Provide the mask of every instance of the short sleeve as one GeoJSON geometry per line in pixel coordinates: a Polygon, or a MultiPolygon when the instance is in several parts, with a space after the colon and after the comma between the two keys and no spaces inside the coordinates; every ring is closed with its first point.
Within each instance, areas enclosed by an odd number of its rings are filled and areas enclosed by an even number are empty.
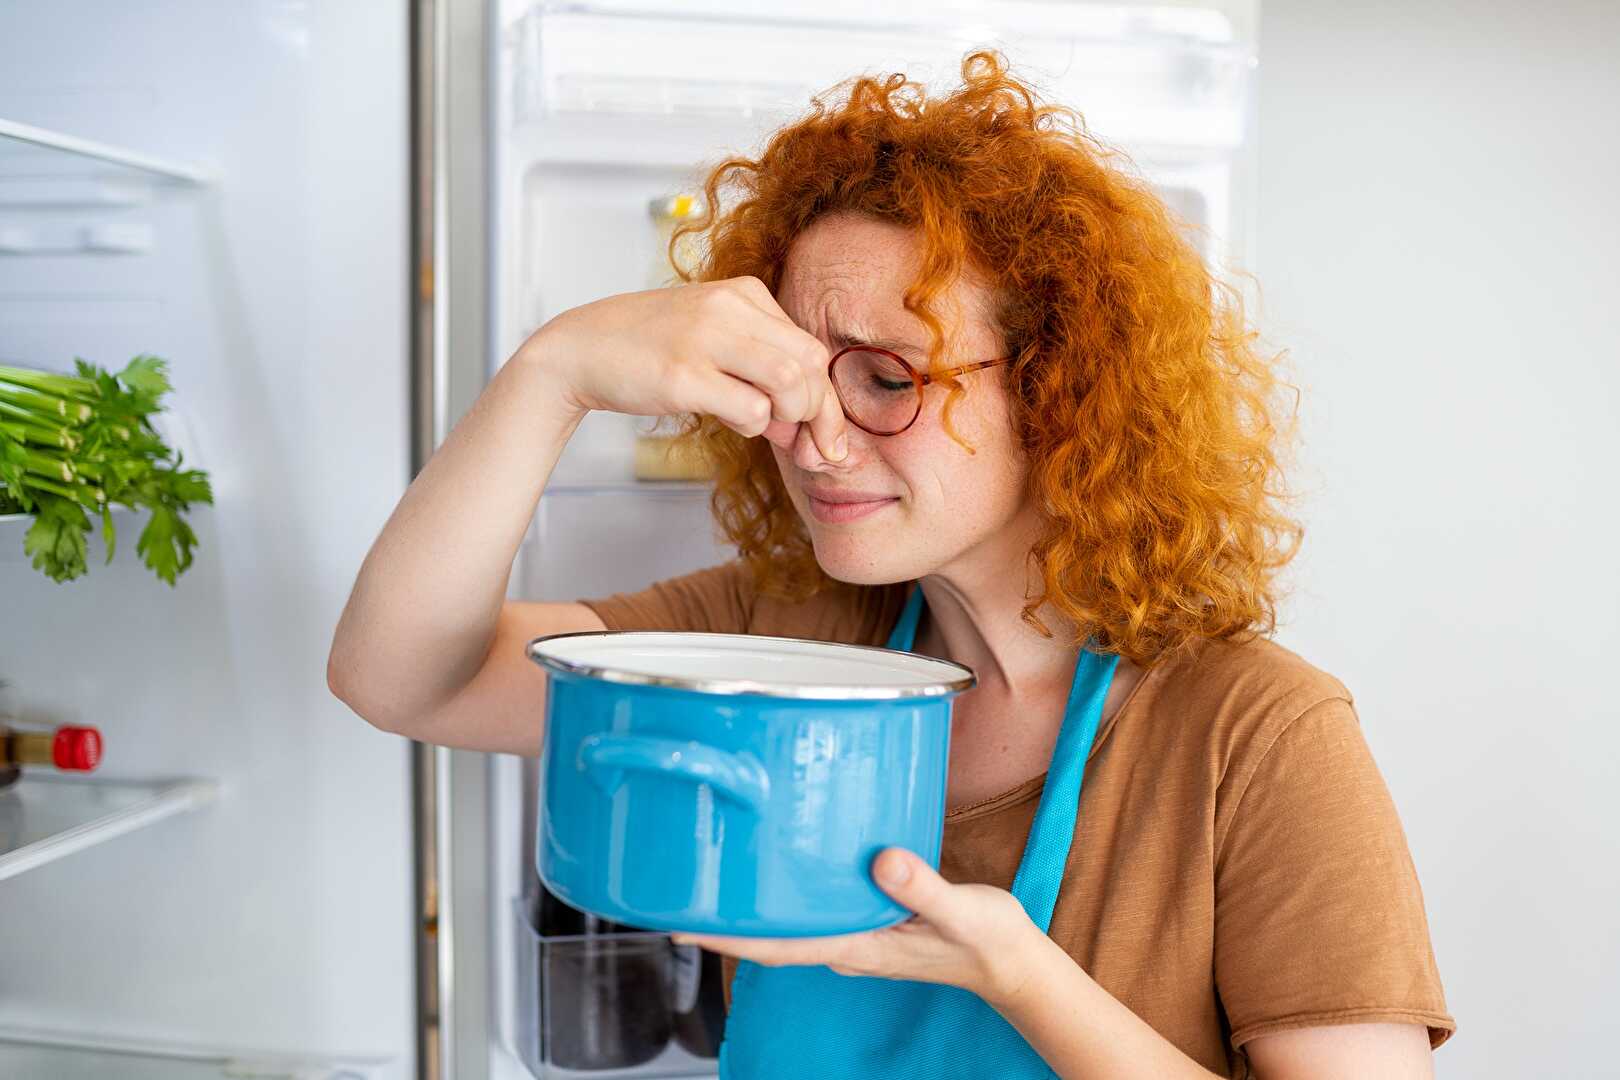
{"type": "Polygon", "coordinates": [[[1215,969],[1217,989],[1230,1024],[1234,1048],[1258,1036],[1292,1028],[1359,1022],[1400,1022],[1425,1024],[1436,1047],[1454,1031],[1434,960],[1420,886],[1395,807],[1363,737],[1351,702],[1336,698],[1317,703],[1284,727],[1255,766],[1216,850],[1215,969]]]}
{"type": "Polygon", "coordinates": [[[739,559],[731,562],[660,581],[640,591],[578,601],[597,613],[609,630],[670,630],[727,633],[748,633],[754,592],[750,572],[739,559]]]}

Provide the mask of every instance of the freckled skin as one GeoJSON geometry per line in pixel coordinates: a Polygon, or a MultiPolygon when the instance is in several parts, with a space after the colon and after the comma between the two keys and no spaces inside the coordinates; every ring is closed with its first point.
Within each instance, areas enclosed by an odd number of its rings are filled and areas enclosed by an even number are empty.
{"type": "MultiPolygon", "coordinates": [[[[1056,637],[1045,639],[1021,621],[1021,606],[1038,587],[1026,573],[1028,549],[1038,534],[1039,518],[1025,496],[1028,468],[1011,426],[1003,366],[961,376],[966,394],[952,413],[955,430],[978,451],[971,454],[947,433],[940,417],[950,389],[931,384],[916,423],[899,435],[879,438],[848,424],[849,456],[835,463],[820,455],[806,424],[773,423],[766,433],[791,499],[808,529],[819,563],[831,577],[860,585],[920,579],[928,602],[913,651],[952,659],[973,669],[980,683],[954,701],[948,801],[952,806],[980,801],[1043,773],[1050,759],[1078,655],[1072,628],[1048,607],[1041,616],[1056,637]],[[829,524],[814,518],[804,488],[806,484],[899,495],[900,502],[857,521],[829,524]]],[[[838,214],[821,218],[797,237],[789,252],[777,292],[778,303],[794,322],[832,348],[830,328],[904,342],[927,350],[926,326],[903,306],[903,294],[918,270],[918,245],[911,230],[856,214],[838,214]]],[[[1004,356],[1005,345],[991,317],[990,292],[982,282],[962,280],[937,303],[949,336],[943,367],[1004,356]]],[[[1105,717],[1117,711],[1142,673],[1122,660],[1104,705],[1105,717]]]]}
{"type": "MultiPolygon", "coordinates": [[[[868,585],[941,573],[971,590],[994,578],[1017,577],[1036,521],[1024,500],[1027,469],[1010,428],[1002,367],[961,376],[966,393],[953,412],[954,427],[979,452],[971,454],[948,435],[939,417],[950,389],[930,384],[922,413],[913,426],[898,436],[876,437],[849,424],[849,457],[837,464],[822,457],[803,424],[789,450],[773,447],[790,495],[808,527],[822,568],[839,580],[868,585]],[[855,522],[827,525],[814,519],[802,487],[808,477],[813,484],[878,491],[902,497],[899,505],[855,522]]],[[[908,229],[856,215],[842,214],[820,219],[796,239],[787,257],[777,299],[796,324],[830,344],[828,326],[904,341],[926,350],[929,338],[924,323],[903,308],[903,293],[917,272],[916,242],[908,229]]],[[[942,363],[954,365],[1003,356],[1001,335],[989,318],[989,293],[982,283],[960,281],[939,307],[946,324],[959,323],[942,363]]]]}

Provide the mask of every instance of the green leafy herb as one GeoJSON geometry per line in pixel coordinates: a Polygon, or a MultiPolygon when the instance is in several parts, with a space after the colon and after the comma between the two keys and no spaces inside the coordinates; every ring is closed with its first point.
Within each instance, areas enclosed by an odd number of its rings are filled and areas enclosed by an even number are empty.
{"type": "Polygon", "coordinates": [[[148,510],[151,515],[136,543],[136,551],[156,576],[170,584],[192,564],[197,538],[183,516],[193,503],[213,503],[207,473],[182,467],[181,455],[164,444],[149,420],[171,388],[164,360],[145,355],[136,357],[117,375],[78,359],[74,376],[0,365],[0,513],[28,513],[35,518],[23,541],[34,566],[60,583],[86,573],[87,536],[93,526],[88,511],[99,514],[109,563],[116,549],[116,530],[109,510],[113,504],[148,510]]]}

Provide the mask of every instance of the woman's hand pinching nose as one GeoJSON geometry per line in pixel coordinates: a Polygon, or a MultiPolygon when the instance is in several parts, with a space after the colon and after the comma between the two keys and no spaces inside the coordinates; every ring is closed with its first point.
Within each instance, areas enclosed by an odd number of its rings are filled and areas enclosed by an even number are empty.
{"type": "Polygon", "coordinates": [[[799,423],[772,419],[762,433],[763,437],[775,446],[785,451],[790,451],[796,439],[799,427],[799,423]]]}
{"type": "MultiPolygon", "coordinates": [[[[768,441],[781,450],[790,452],[798,436],[800,425],[792,422],[772,420],[761,434],[768,441]]],[[[830,461],[837,462],[843,461],[848,455],[847,435],[841,432],[831,440],[830,448],[823,449],[821,442],[816,440],[823,457],[830,461]]]]}

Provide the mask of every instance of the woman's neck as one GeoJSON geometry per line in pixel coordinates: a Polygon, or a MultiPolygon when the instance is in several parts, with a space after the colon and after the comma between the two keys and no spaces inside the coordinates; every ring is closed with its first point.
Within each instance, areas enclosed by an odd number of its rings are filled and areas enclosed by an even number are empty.
{"type": "Polygon", "coordinates": [[[971,668],[977,674],[979,687],[995,690],[997,696],[1022,689],[1039,690],[1060,681],[1066,686],[1080,653],[1071,627],[1053,626],[1053,620],[1043,612],[1043,618],[1054,636],[1045,638],[1021,618],[1025,599],[1020,595],[966,594],[958,583],[932,575],[921,580],[925,601],[912,652],[948,659],[971,668]]]}
{"type": "MultiPolygon", "coordinates": [[[[956,588],[930,577],[921,581],[926,601],[912,651],[959,662],[975,670],[977,685],[954,700],[947,803],[951,808],[977,804],[1012,789],[1046,771],[1063,721],[1080,650],[1073,633],[1049,625],[1055,636],[1045,639],[1021,619],[1022,601],[1016,597],[989,605],[981,596],[969,604],[956,588]]],[[[1115,669],[1102,710],[1102,723],[1110,723],[1143,676],[1142,670],[1122,657],[1115,669]]]]}
{"type": "Polygon", "coordinates": [[[926,601],[912,651],[951,660],[974,669],[985,697],[1043,696],[1056,686],[1067,689],[1079,655],[1077,627],[1047,606],[1040,614],[1052,636],[1043,636],[1023,619],[1022,613],[1035,582],[1029,553],[1039,527],[1032,515],[1020,515],[997,532],[994,541],[962,554],[919,580],[926,601]]]}

